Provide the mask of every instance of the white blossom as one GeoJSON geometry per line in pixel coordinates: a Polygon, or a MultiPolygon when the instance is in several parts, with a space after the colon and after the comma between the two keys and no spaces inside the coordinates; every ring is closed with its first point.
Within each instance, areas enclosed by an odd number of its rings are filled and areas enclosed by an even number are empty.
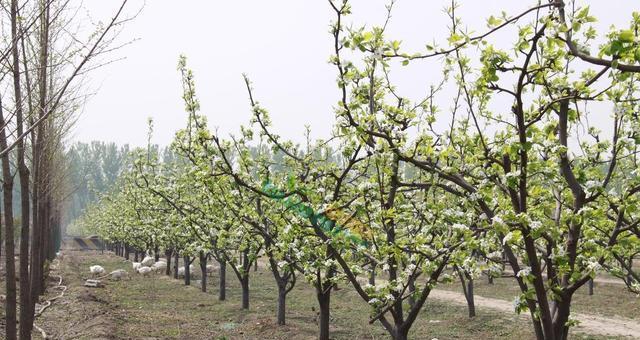
{"type": "Polygon", "coordinates": [[[530,275],[531,271],[531,269],[530,267],[526,267],[522,269],[516,274],[516,276],[521,278],[530,275]]]}

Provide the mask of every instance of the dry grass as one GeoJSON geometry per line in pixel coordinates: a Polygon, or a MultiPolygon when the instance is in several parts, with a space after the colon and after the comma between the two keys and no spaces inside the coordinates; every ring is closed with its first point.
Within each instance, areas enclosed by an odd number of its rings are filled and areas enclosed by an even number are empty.
{"type": "MultiPolygon", "coordinates": [[[[227,301],[217,301],[217,277],[210,278],[207,293],[201,293],[198,286],[185,287],[182,282],[161,275],[147,279],[134,274],[131,281],[107,282],[105,288],[93,289],[81,287],[83,280],[89,277],[88,265],[101,264],[109,271],[121,268],[130,271],[130,263],[110,254],[82,253],[66,254],[61,270],[69,289],[67,296],[48,310],[37,322],[55,338],[104,339],[317,339],[316,302],[313,288],[301,281],[290,294],[287,303],[287,326],[275,325],[276,301],[276,289],[271,273],[264,268],[251,273],[251,305],[249,311],[240,309],[240,287],[231,270],[227,271],[227,301]]],[[[494,311],[479,309],[477,318],[466,318],[466,308],[434,300],[428,302],[410,333],[410,339],[533,339],[529,320],[514,315],[505,315],[494,311]]],[[[348,286],[342,285],[342,289],[332,294],[332,338],[337,339],[389,339],[386,332],[379,323],[368,325],[369,308],[348,286]]],[[[604,339],[576,334],[573,339],[604,339]]],[[[507,285],[497,284],[486,289],[501,290],[507,285]]],[[[479,282],[477,289],[479,295],[487,293],[479,282]]]]}

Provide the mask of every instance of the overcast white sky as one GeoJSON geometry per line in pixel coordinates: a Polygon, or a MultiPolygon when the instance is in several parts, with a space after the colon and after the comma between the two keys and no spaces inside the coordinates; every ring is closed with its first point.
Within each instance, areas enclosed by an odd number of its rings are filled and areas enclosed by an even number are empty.
{"type": "MultiPolygon", "coordinates": [[[[100,140],[141,145],[146,144],[146,119],[153,116],[155,124],[154,143],[169,144],[175,131],[185,125],[186,116],[182,107],[180,78],[176,68],[179,54],[185,54],[196,76],[197,92],[210,125],[225,134],[237,131],[240,124],[246,124],[251,114],[241,74],[246,72],[252,80],[258,100],[269,110],[276,130],[284,137],[300,141],[305,124],[309,124],[315,137],[328,137],[334,118],[332,107],[340,97],[335,84],[335,70],[327,62],[332,50],[332,40],[328,32],[329,24],[334,17],[326,0],[232,0],[147,0],[143,10],[135,21],[127,25],[120,41],[140,39],[118,51],[114,58],[122,56],[127,58],[91,73],[91,85],[98,91],[87,103],[71,139],[81,141],[100,140]]],[[[405,48],[418,49],[435,39],[443,43],[446,36],[448,20],[442,9],[451,1],[397,0],[388,36],[402,41],[405,48]]],[[[459,13],[470,30],[485,32],[487,16],[505,11],[513,15],[534,4],[536,0],[461,0],[459,13]]],[[[640,0],[582,0],[600,20],[599,27],[605,29],[614,24],[620,27],[627,24],[631,15],[629,9],[640,10],[640,0]]],[[[401,69],[395,76],[402,92],[410,96],[418,96],[440,77],[437,65],[415,66],[401,69]]],[[[353,0],[354,14],[353,19],[357,24],[378,25],[384,20],[386,0],[353,0]]],[[[106,21],[120,3],[116,0],[85,0],[84,5],[94,18],[106,21]]],[[[140,0],[130,0],[130,12],[136,12],[144,2],[140,0]]]]}

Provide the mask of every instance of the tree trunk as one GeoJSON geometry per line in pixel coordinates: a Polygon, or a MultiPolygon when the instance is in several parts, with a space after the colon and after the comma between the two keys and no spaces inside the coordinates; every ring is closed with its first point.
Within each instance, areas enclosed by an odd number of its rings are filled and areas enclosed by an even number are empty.
{"type": "Polygon", "coordinates": [[[174,279],[178,279],[179,260],[179,255],[178,251],[175,251],[174,256],[174,279]]]}
{"type": "MultiPolygon", "coordinates": [[[[30,300],[29,313],[33,314],[39,294],[42,290],[43,269],[44,247],[47,219],[45,208],[47,199],[46,194],[49,188],[46,179],[48,166],[46,150],[47,139],[45,134],[46,130],[46,124],[42,123],[37,126],[32,148],[34,155],[32,161],[34,170],[33,187],[33,201],[32,205],[34,212],[32,220],[34,224],[32,236],[30,265],[31,270],[30,279],[30,300]]],[[[40,1],[40,28],[38,40],[39,55],[38,59],[38,117],[43,119],[48,110],[48,95],[49,43],[50,6],[44,1],[40,1]]]]}
{"type": "MultiPolygon", "coordinates": [[[[6,279],[5,284],[6,290],[5,313],[6,323],[5,327],[6,339],[10,340],[17,339],[17,335],[16,328],[17,324],[16,309],[16,290],[15,261],[14,256],[15,252],[14,237],[13,212],[13,177],[11,173],[9,155],[7,152],[2,158],[3,196],[3,204],[4,212],[3,216],[5,229],[5,235],[4,239],[5,245],[5,263],[6,279]]],[[[7,148],[7,138],[4,128],[0,132],[0,147],[3,150],[7,148]]],[[[0,126],[5,127],[6,123],[2,111],[0,103],[0,126]]]]}
{"type": "Polygon", "coordinates": [[[369,284],[375,286],[376,278],[376,265],[374,264],[372,264],[370,269],[369,284]]]}
{"type": "Polygon", "coordinates": [[[467,302],[468,310],[468,317],[475,317],[475,306],[473,286],[473,279],[464,269],[454,266],[459,276],[465,298],[467,302]]]}
{"type": "Polygon", "coordinates": [[[184,269],[185,278],[184,276],[185,285],[189,286],[190,284],[190,258],[189,256],[185,256],[184,259],[184,265],[185,271],[184,269]]]}
{"type": "MultiPolygon", "coordinates": [[[[568,333],[569,327],[565,325],[569,319],[570,311],[570,307],[572,296],[570,295],[566,295],[562,297],[561,296],[562,300],[557,302],[557,310],[552,320],[552,325],[555,339],[560,340],[566,340],[568,337],[568,333]]],[[[552,338],[545,333],[545,338],[551,339],[552,338]]]]}
{"type": "Polygon", "coordinates": [[[469,276],[468,278],[467,276],[466,289],[466,297],[468,308],[468,316],[471,318],[476,316],[475,306],[474,295],[474,279],[469,276]]]}
{"type": "Polygon", "coordinates": [[[206,289],[207,281],[207,274],[206,270],[207,260],[207,256],[204,252],[200,252],[199,259],[200,263],[200,267],[202,275],[201,282],[201,290],[202,292],[206,292],[207,288],[206,289]]]}
{"type": "Polygon", "coordinates": [[[242,293],[242,309],[249,309],[249,276],[246,272],[241,281],[242,293]]]}
{"type": "Polygon", "coordinates": [[[124,256],[127,261],[130,260],[129,247],[126,243],[124,246],[124,256]]]}
{"type": "Polygon", "coordinates": [[[138,252],[136,249],[134,252],[134,262],[140,262],[139,259],[138,252]]]}
{"type": "Polygon", "coordinates": [[[155,262],[158,262],[160,258],[160,255],[158,246],[155,246],[154,251],[154,258],[155,262]]]}
{"type": "Polygon", "coordinates": [[[588,295],[591,296],[594,294],[594,280],[592,279],[591,278],[588,282],[588,295]]]}
{"type": "Polygon", "coordinates": [[[330,305],[331,289],[324,289],[324,290],[320,287],[316,287],[317,298],[319,305],[319,340],[329,340],[330,313],[330,305]]]}
{"type": "MultiPolygon", "coordinates": [[[[31,318],[28,306],[30,305],[29,282],[29,254],[30,222],[29,179],[30,174],[25,161],[25,152],[24,141],[20,138],[17,145],[17,157],[19,176],[20,181],[21,223],[19,275],[20,277],[20,338],[27,339],[30,337],[31,327],[30,328],[31,318]]],[[[18,45],[18,30],[17,26],[18,16],[18,0],[12,0],[11,5],[12,39],[13,74],[14,82],[14,95],[16,107],[16,127],[18,136],[22,135],[24,123],[22,105],[22,97],[20,79],[20,65],[18,45]]]]}
{"type": "Polygon", "coordinates": [[[241,278],[242,294],[242,309],[249,309],[249,273],[251,268],[252,262],[248,259],[249,250],[247,249],[242,252],[242,274],[241,278]]]}
{"type": "Polygon", "coordinates": [[[392,335],[393,339],[396,340],[407,340],[408,338],[408,329],[406,329],[403,327],[397,327],[394,331],[392,335]]]}
{"type": "Polygon", "coordinates": [[[278,325],[285,325],[286,317],[286,282],[278,282],[278,294],[277,317],[277,321],[278,325]]]}
{"type": "Polygon", "coordinates": [[[219,295],[218,299],[223,302],[226,298],[226,261],[219,261],[219,295]]]}
{"type": "Polygon", "coordinates": [[[165,273],[167,277],[171,275],[171,265],[172,255],[172,251],[171,249],[167,249],[166,251],[165,249],[165,253],[167,265],[165,273]]]}

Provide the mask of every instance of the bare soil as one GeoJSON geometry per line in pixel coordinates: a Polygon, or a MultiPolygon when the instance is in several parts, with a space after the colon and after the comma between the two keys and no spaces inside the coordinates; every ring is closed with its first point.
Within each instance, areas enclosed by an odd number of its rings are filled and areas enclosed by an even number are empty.
{"type": "MultiPolygon", "coordinates": [[[[61,275],[68,289],[63,297],[55,301],[35,322],[53,339],[317,339],[317,304],[314,291],[307,283],[299,281],[287,300],[287,326],[276,325],[276,287],[270,272],[261,264],[258,272],[250,272],[251,304],[249,311],[240,309],[240,287],[230,268],[227,271],[227,301],[217,301],[218,276],[208,278],[208,293],[201,292],[197,281],[185,287],[183,281],[160,275],[145,278],[140,275],[131,274],[131,280],[115,281],[104,280],[104,288],[88,288],[81,286],[90,276],[88,266],[98,264],[109,272],[116,269],[124,269],[132,274],[131,263],[107,252],[65,252],[63,261],[58,265],[54,264],[52,276],[61,275]]],[[[477,316],[471,319],[466,316],[466,309],[460,293],[437,291],[430,298],[409,335],[410,339],[532,339],[531,323],[524,317],[515,315],[508,301],[478,298],[477,316]]],[[[389,339],[386,331],[378,324],[369,325],[370,310],[348,285],[342,284],[340,290],[332,292],[331,329],[333,339],[389,339]]],[[[573,339],[623,339],[627,334],[603,335],[594,324],[571,334],[573,339]]],[[[52,288],[59,282],[51,280],[51,288],[43,300],[59,294],[60,290],[52,288]]],[[[608,320],[590,320],[582,322],[610,322],[611,328],[628,327],[635,331],[634,325],[616,325],[608,320]]],[[[34,339],[41,338],[36,330],[34,339]]]]}

